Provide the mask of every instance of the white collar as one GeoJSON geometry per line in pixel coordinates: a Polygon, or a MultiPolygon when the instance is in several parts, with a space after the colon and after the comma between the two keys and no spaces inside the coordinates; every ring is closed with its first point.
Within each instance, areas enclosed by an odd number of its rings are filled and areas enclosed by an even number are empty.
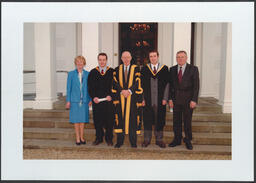
{"type": "Polygon", "coordinates": [[[99,67],[100,73],[103,68],[104,74],[106,71],[107,66],[103,67],[100,67],[99,65],[99,67]]]}
{"type": "Polygon", "coordinates": [[[124,66],[124,70],[127,66],[128,71],[130,66],[131,65],[126,66],[125,64],[124,66]]]}
{"type": "Polygon", "coordinates": [[[182,67],[182,69],[185,69],[187,64],[186,62],[185,64],[181,66],[178,64],[178,68],[182,67]]]}
{"type": "Polygon", "coordinates": [[[155,65],[151,63],[152,67],[156,67],[157,68],[159,63],[155,64],[155,65]]]}

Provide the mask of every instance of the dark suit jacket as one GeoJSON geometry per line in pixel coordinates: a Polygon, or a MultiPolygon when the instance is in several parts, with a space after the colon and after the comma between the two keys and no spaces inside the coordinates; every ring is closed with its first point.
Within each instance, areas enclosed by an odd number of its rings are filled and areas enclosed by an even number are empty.
{"type": "Polygon", "coordinates": [[[198,69],[197,67],[187,63],[184,73],[182,77],[182,81],[183,82],[179,83],[178,78],[178,73],[177,68],[178,70],[178,65],[176,65],[170,68],[170,73],[169,71],[170,77],[170,92],[169,99],[173,101],[175,105],[176,104],[186,104],[190,103],[190,101],[198,102],[199,84],[199,74],[198,69]]]}

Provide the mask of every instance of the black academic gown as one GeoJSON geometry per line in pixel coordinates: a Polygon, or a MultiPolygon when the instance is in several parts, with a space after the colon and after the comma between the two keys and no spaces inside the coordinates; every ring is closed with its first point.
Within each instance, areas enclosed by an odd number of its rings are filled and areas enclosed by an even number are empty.
{"type": "Polygon", "coordinates": [[[162,105],[162,101],[164,97],[164,92],[166,87],[168,83],[168,76],[169,72],[168,71],[168,67],[165,65],[160,66],[156,74],[154,74],[152,68],[151,70],[150,64],[148,64],[142,68],[141,73],[142,82],[142,86],[144,93],[145,106],[143,110],[143,116],[144,130],[152,130],[152,125],[155,125],[155,129],[158,131],[162,131],[165,124],[166,118],[166,105],[162,105]],[[157,117],[155,118],[151,100],[151,78],[159,80],[158,81],[158,85],[157,92],[158,90],[157,103],[157,117]]]}
{"type": "MultiPolygon", "coordinates": [[[[92,106],[93,110],[93,118],[96,131],[96,139],[102,142],[104,135],[103,127],[104,128],[106,129],[105,138],[106,141],[112,141],[113,135],[114,116],[113,111],[113,105],[112,101],[108,102],[109,101],[104,101],[97,104],[93,102],[92,106]]],[[[103,98],[107,96],[111,96],[112,94],[111,90],[112,88],[113,73],[114,69],[107,67],[106,72],[102,75],[100,71],[98,66],[90,71],[88,78],[88,89],[91,99],[92,97],[92,102],[94,97],[103,98]]]]}
{"type": "Polygon", "coordinates": [[[117,67],[113,73],[113,84],[112,93],[114,108],[115,117],[114,132],[118,134],[117,144],[118,143],[122,145],[124,138],[124,134],[129,134],[129,137],[131,145],[136,145],[136,134],[141,134],[141,114],[142,110],[141,107],[143,88],[142,90],[139,68],[135,65],[130,65],[127,79],[127,83],[125,83],[124,70],[124,65],[122,64],[117,67]],[[133,93],[128,98],[124,98],[124,96],[120,94],[123,89],[129,89],[133,93]]]}

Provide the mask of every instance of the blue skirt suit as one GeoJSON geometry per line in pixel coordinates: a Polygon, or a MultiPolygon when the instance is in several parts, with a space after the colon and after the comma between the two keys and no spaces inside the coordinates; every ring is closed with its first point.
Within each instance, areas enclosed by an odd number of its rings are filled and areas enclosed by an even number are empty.
{"type": "Polygon", "coordinates": [[[75,70],[71,71],[68,73],[67,84],[67,89],[66,102],[70,102],[70,116],[69,114],[70,123],[88,123],[89,121],[89,107],[88,105],[91,100],[89,96],[87,84],[89,72],[84,70],[83,69],[82,78],[82,85],[80,84],[79,75],[79,74],[76,68],[75,70]]]}

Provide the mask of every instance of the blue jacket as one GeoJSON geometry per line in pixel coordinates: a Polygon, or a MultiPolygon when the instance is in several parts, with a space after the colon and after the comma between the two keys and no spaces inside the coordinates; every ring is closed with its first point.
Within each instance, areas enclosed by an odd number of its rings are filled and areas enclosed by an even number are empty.
{"type": "MultiPolygon", "coordinates": [[[[78,75],[78,72],[76,68],[75,70],[71,71],[68,73],[67,84],[67,90],[66,101],[69,102],[80,102],[81,95],[80,88],[80,83],[78,75]]],[[[88,82],[88,78],[89,72],[84,70],[83,69],[82,82],[82,101],[85,103],[89,103],[91,100],[90,96],[89,96],[87,84],[88,82]]]]}

